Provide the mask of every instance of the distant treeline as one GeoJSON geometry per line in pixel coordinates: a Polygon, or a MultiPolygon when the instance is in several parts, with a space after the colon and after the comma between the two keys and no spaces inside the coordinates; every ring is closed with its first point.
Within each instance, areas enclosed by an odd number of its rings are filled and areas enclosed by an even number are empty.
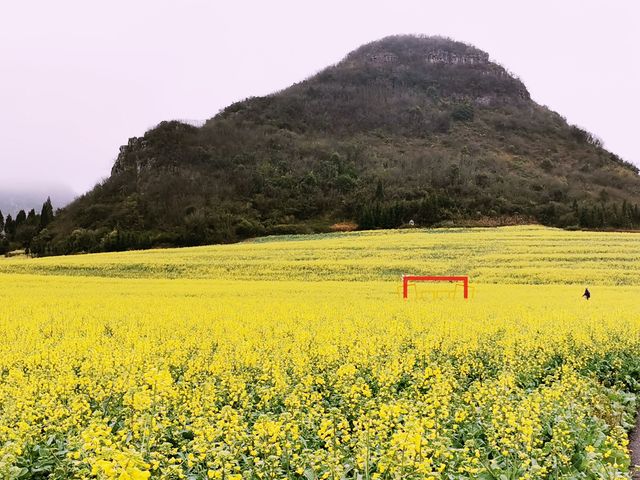
{"type": "MultiPolygon", "coordinates": [[[[191,246],[218,243],[230,243],[253,237],[272,234],[300,234],[330,231],[330,225],[317,222],[265,225],[257,222],[255,218],[245,218],[240,215],[224,214],[195,215],[179,229],[168,232],[131,230],[118,228],[76,229],[66,238],[55,242],[47,227],[54,217],[51,201],[47,200],[39,214],[33,209],[27,213],[21,210],[14,219],[10,214],[5,218],[0,214],[0,255],[13,250],[22,249],[34,256],[43,256],[79,253],[120,251],[161,247],[191,246]]],[[[372,200],[356,212],[357,227],[361,230],[412,227],[430,227],[446,221],[448,225],[472,220],[475,216],[465,212],[462,200],[440,194],[432,194],[421,199],[385,201],[383,188],[379,182],[372,200]]],[[[538,210],[538,217],[544,225],[575,229],[640,229],[640,207],[636,204],[608,202],[593,204],[580,204],[575,200],[569,210],[562,204],[550,204],[538,210]]],[[[511,212],[493,214],[522,214],[527,219],[535,212],[511,212]]]]}
{"type": "Polygon", "coordinates": [[[54,212],[50,197],[43,204],[39,214],[35,209],[31,209],[28,213],[21,209],[14,218],[9,214],[5,217],[0,210],[0,254],[5,254],[13,250],[22,249],[26,249],[28,253],[34,245],[34,239],[54,220],[54,212]]]}

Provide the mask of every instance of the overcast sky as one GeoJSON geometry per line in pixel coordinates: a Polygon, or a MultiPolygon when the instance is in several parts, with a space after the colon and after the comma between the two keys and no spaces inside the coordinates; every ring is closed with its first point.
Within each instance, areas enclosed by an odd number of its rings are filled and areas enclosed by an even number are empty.
{"type": "Polygon", "coordinates": [[[206,119],[234,101],[279,90],[339,60],[359,45],[393,34],[415,33],[447,36],[476,45],[523,80],[535,100],[601,137],[607,148],[640,166],[639,116],[640,112],[640,1],[474,1],[319,1],[204,1],[188,0],[22,1],[1,3],[0,9],[0,184],[27,185],[32,182],[59,182],[81,193],[108,175],[120,145],[165,119],[206,119]]]}

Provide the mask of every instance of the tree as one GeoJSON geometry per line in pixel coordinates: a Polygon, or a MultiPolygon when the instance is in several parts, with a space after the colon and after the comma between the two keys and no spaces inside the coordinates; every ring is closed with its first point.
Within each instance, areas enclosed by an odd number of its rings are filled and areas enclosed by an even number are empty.
{"type": "Polygon", "coordinates": [[[1,211],[0,212],[0,234],[4,231],[5,223],[4,217],[1,211]]]}
{"type": "Polygon", "coordinates": [[[16,216],[15,221],[16,227],[18,227],[23,224],[26,220],[26,214],[24,210],[20,210],[16,216]]]}
{"type": "Polygon", "coordinates": [[[384,187],[382,182],[379,178],[376,187],[376,189],[374,199],[377,201],[382,201],[384,198],[384,187]]]}
{"type": "Polygon", "coordinates": [[[474,118],[474,109],[472,105],[467,103],[457,105],[454,109],[451,116],[454,120],[461,121],[472,121],[474,118]]]}
{"type": "Polygon", "coordinates": [[[9,240],[13,239],[14,236],[16,231],[16,224],[11,215],[10,214],[6,216],[5,225],[5,231],[6,235],[9,240]]]}
{"type": "Polygon", "coordinates": [[[48,197],[42,207],[40,218],[40,228],[42,229],[46,227],[53,220],[54,216],[53,209],[50,197],[48,197]]]}
{"type": "Polygon", "coordinates": [[[32,209],[28,212],[27,217],[27,222],[31,224],[34,224],[37,216],[35,210],[36,209],[32,209]]]}

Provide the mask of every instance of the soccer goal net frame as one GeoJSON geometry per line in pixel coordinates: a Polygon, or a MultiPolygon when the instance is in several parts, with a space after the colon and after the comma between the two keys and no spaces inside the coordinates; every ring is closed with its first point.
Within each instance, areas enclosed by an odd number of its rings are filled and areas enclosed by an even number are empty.
{"type": "Polygon", "coordinates": [[[468,276],[438,276],[426,275],[428,276],[420,275],[403,275],[402,279],[403,281],[403,298],[408,298],[408,288],[410,283],[417,282],[463,282],[463,297],[468,300],[469,294],[469,283],[468,276]]]}

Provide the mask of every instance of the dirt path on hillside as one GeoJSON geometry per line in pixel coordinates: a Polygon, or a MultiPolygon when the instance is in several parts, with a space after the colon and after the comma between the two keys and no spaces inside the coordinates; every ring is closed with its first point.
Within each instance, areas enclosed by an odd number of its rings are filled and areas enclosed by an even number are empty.
{"type": "Polygon", "coordinates": [[[630,432],[629,439],[629,447],[631,459],[631,465],[630,470],[632,474],[632,478],[635,480],[640,480],[640,469],[636,468],[636,465],[640,465],[640,414],[637,415],[636,421],[636,425],[634,429],[630,432]]]}

